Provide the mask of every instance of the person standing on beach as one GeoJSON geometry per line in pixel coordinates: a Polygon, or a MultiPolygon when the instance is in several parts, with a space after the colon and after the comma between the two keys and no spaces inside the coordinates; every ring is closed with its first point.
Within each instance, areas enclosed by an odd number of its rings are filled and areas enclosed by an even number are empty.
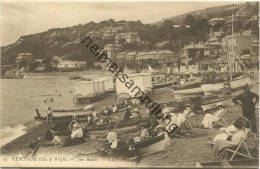
{"type": "Polygon", "coordinates": [[[52,112],[51,107],[48,107],[47,114],[47,123],[50,122],[52,122],[52,112]]]}
{"type": "Polygon", "coordinates": [[[250,85],[247,85],[243,87],[244,92],[236,97],[232,100],[233,103],[238,104],[242,106],[242,110],[243,116],[247,118],[250,122],[251,123],[251,127],[252,131],[256,134],[257,132],[256,125],[255,110],[255,106],[256,104],[259,100],[259,96],[256,94],[250,91],[249,86],[250,85]]]}

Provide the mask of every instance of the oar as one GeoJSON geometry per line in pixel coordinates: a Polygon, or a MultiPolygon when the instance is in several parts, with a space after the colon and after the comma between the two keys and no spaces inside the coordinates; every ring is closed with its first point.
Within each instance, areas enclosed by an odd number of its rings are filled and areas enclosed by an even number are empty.
{"type": "Polygon", "coordinates": [[[36,155],[37,151],[38,151],[41,144],[39,142],[34,149],[28,156],[28,157],[32,157],[36,155]]]}

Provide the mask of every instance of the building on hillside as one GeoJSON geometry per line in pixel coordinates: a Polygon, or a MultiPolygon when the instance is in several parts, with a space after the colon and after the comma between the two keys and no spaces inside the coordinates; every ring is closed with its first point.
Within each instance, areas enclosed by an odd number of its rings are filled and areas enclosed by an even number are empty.
{"type": "Polygon", "coordinates": [[[216,32],[223,32],[223,27],[225,20],[224,18],[214,18],[210,20],[209,19],[210,31],[210,35],[216,32]]]}
{"type": "Polygon", "coordinates": [[[24,61],[31,62],[33,61],[33,55],[30,53],[19,53],[16,59],[17,63],[18,62],[24,61]]]}
{"type": "Polygon", "coordinates": [[[221,24],[225,22],[225,19],[223,18],[214,18],[210,20],[209,19],[209,23],[211,26],[215,26],[221,24]]]}
{"type": "Polygon", "coordinates": [[[222,45],[223,53],[227,53],[232,51],[232,46],[234,49],[234,53],[236,56],[240,56],[250,54],[251,49],[254,42],[257,38],[255,36],[251,35],[250,35],[237,34],[233,35],[233,39],[231,34],[231,36],[226,36],[226,37],[222,39],[222,45]]]}
{"type": "Polygon", "coordinates": [[[102,34],[100,32],[96,31],[91,31],[87,34],[89,34],[90,38],[101,38],[102,36],[102,34]]]}
{"type": "Polygon", "coordinates": [[[78,70],[82,70],[86,67],[87,63],[84,61],[72,61],[66,60],[64,61],[63,61],[59,63],[58,62],[57,68],[61,71],[65,71],[78,70]]]}
{"type": "Polygon", "coordinates": [[[113,40],[114,39],[116,34],[117,34],[117,31],[113,30],[108,30],[104,32],[103,31],[102,38],[104,40],[113,40]]]}
{"type": "Polygon", "coordinates": [[[118,44],[108,44],[104,46],[104,50],[107,54],[108,58],[110,58],[115,61],[116,56],[122,49],[122,45],[118,44]]]}
{"type": "Polygon", "coordinates": [[[115,35],[115,43],[119,43],[121,39],[125,40],[127,44],[128,43],[139,43],[140,41],[140,37],[138,33],[128,32],[126,33],[119,33],[115,35]]]}
{"type": "Polygon", "coordinates": [[[148,51],[138,52],[134,51],[130,52],[121,52],[117,54],[116,59],[117,60],[118,60],[121,62],[125,62],[129,63],[132,62],[136,62],[140,63],[144,61],[149,60],[149,59],[158,61],[158,63],[164,63],[173,62],[177,62],[176,57],[174,57],[174,53],[172,51],[168,50],[158,50],[156,51],[148,51]]]}
{"type": "Polygon", "coordinates": [[[197,62],[199,60],[209,56],[210,54],[209,48],[205,43],[199,42],[201,43],[195,44],[193,43],[184,47],[181,51],[181,64],[183,64],[187,65],[191,62],[197,62]]]}
{"type": "Polygon", "coordinates": [[[32,54],[27,52],[28,53],[19,53],[16,59],[16,61],[20,70],[21,67],[24,67],[24,71],[26,72],[30,70],[30,67],[33,61],[33,56],[32,54]]]}

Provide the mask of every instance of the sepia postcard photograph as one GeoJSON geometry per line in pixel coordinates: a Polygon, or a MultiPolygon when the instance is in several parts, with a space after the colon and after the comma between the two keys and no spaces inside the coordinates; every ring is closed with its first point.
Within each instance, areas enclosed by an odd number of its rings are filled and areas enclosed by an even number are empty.
{"type": "Polygon", "coordinates": [[[173,168],[177,167],[202,168],[259,168],[259,7],[259,1],[183,1],[169,1],[149,0],[145,1],[115,0],[1,0],[0,99],[0,167],[89,167],[116,168],[120,167],[135,168],[173,168]]]}

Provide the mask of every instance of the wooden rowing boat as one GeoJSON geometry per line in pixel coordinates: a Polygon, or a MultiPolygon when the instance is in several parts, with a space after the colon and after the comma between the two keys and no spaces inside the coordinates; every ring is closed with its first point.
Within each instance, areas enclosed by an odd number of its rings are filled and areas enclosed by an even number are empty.
{"type": "Polygon", "coordinates": [[[77,112],[84,111],[84,108],[80,108],[76,109],[54,109],[53,112],[77,112]]]}
{"type": "MultiPolygon", "coordinates": [[[[113,130],[119,133],[123,133],[132,132],[137,130],[137,125],[141,123],[143,123],[147,121],[147,118],[142,118],[140,119],[131,119],[126,121],[124,120],[117,122],[113,122],[110,124],[108,125],[113,127],[115,128],[113,130]]],[[[95,126],[91,126],[86,128],[85,131],[87,135],[95,135],[104,134],[106,131],[108,126],[107,124],[103,124],[105,125],[95,126]]]]}
{"type": "Polygon", "coordinates": [[[231,167],[237,167],[241,168],[250,167],[258,167],[259,163],[259,160],[257,159],[245,159],[243,160],[237,160],[229,161],[225,160],[213,162],[209,162],[203,163],[196,162],[196,167],[199,168],[205,168],[203,167],[207,168],[212,167],[216,168],[216,167],[220,168],[231,167]]]}
{"type": "MultiPolygon", "coordinates": [[[[91,109],[86,109],[80,108],[82,109],[62,110],[53,110],[52,121],[70,121],[71,121],[76,115],[77,119],[81,120],[87,118],[89,114],[90,114],[94,111],[91,109]]],[[[35,117],[35,120],[39,121],[43,121],[47,120],[47,116],[41,116],[39,117],[35,117]]],[[[109,115],[121,112],[127,109],[128,108],[124,107],[117,110],[117,111],[113,113],[111,112],[109,115]]]]}
{"type": "MultiPolygon", "coordinates": [[[[201,85],[201,88],[204,93],[206,96],[213,95],[217,94],[218,93],[222,90],[224,89],[224,83],[218,83],[214,84],[205,84],[201,85]]],[[[232,91],[236,90],[248,84],[249,86],[250,84],[250,78],[241,78],[234,80],[230,82],[230,86],[232,91]]]]}
{"type": "Polygon", "coordinates": [[[153,88],[156,89],[162,88],[165,87],[171,86],[177,83],[177,81],[176,80],[172,81],[163,83],[153,83],[153,88]]]}
{"type": "MultiPolygon", "coordinates": [[[[198,104],[201,104],[201,107],[204,109],[209,109],[215,107],[216,107],[217,103],[228,100],[229,99],[231,99],[236,96],[225,96],[221,97],[215,96],[205,96],[203,97],[202,97],[198,104]]],[[[167,103],[160,103],[163,104],[168,104],[170,107],[178,105],[178,103],[183,102],[183,103],[187,103],[191,102],[190,98],[188,99],[184,99],[173,102],[167,103]]],[[[196,99],[195,97],[194,99],[196,99]]]]}
{"type": "Polygon", "coordinates": [[[173,88],[171,88],[172,91],[176,100],[179,100],[187,98],[196,97],[203,95],[203,89],[202,91],[201,87],[197,87],[195,88],[185,89],[177,90],[173,88]]]}
{"type": "MultiPolygon", "coordinates": [[[[169,138],[167,133],[166,133],[159,136],[157,136],[153,138],[136,143],[135,144],[135,148],[137,149],[141,156],[145,156],[149,155],[165,150],[166,146],[169,145],[169,138]]],[[[114,149],[113,155],[116,157],[122,157],[126,156],[127,151],[128,153],[128,148],[129,148],[127,144],[123,144],[122,146],[115,150],[114,149]]],[[[106,154],[105,152],[104,154],[106,154]]]]}
{"type": "MultiPolygon", "coordinates": [[[[93,112],[89,111],[76,111],[78,112],[74,111],[76,112],[53,112],[52,119],[52,121],[69,121],[74,120],[72,119],[76,116],[79,119],[85,118],[89,117],[87,116],[93,112]]],[[[47,120],[47,116],[41,116],[39,117],[35,117],[35,120],[39,121],[43,121],[47,120]]]]}

